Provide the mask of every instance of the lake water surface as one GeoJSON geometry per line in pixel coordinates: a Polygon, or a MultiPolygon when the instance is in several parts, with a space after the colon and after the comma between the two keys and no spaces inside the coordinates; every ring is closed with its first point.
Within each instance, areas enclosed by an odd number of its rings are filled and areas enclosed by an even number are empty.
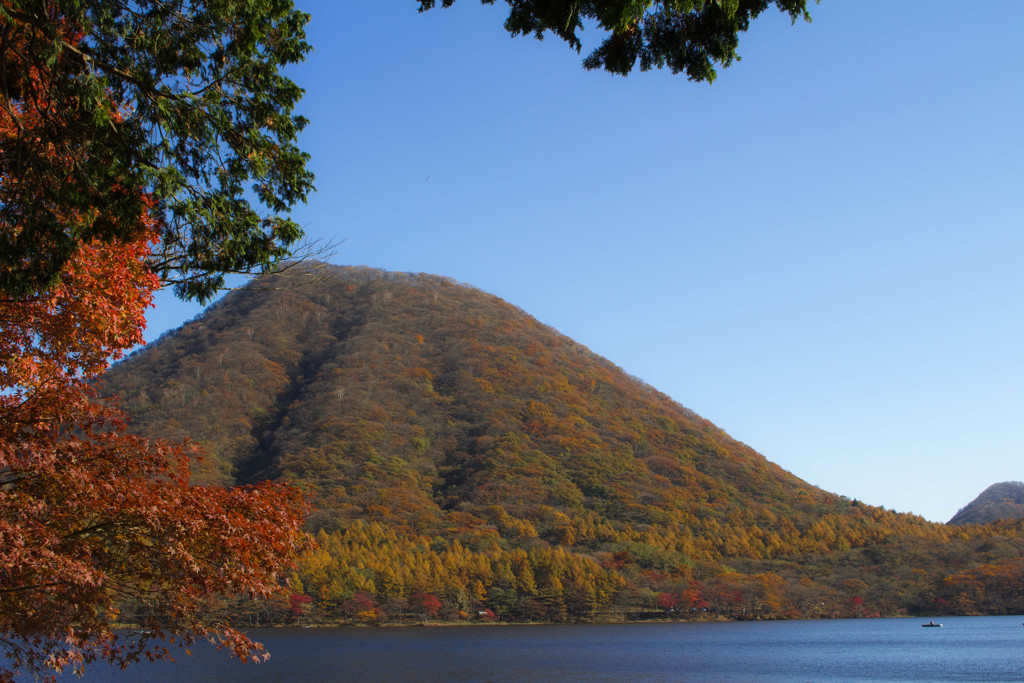
{"type": "Polygon", "coordinates": [[[267,664],[244,665],[207,647],[193,647],[193,657],[181,656],[178,663],[139,664],[122,673],[103,666],[91,666],[84,680],[93,683],[136,681],[172,682],[271,681],[403,681],[422,682],[475,681],[605,681],[779,682],[784,681],[844,682],[865,681],[1024,681],[1024,626],[1022,617],[945,617],[942,628],[922,628],[922,619],[894,619],[715,623],[658,623],[613,625],[287,629],[255,630],[251,634],[273,654],[267,664]]]}

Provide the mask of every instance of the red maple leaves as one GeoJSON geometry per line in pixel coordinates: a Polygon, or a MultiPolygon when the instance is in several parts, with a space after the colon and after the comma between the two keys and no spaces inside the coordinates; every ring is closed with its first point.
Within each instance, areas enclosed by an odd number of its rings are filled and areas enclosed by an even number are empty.
{"type": "Polygon", "coordinates": [[[87,382],[141,338],[144,311],[157,284],[145,266],[149,237],[134,243],[84,246],[53,291],[31,299],[0,301],[0,551],[0,638],[15,666],[36,673],[105,659],[118,664],[164,653],[160,638],[207,636],[221,641],[242,657],[254,656],[260,649],[223,621],[206,616],[203,601],[216,594],[265,596],[279,589],[282,574],[306,541],[301,529],[304,505],[296,490],[276,483],[228,490],[189,486],[189,459],[195,455],[194,447],[156,442],[126,433],[121,413],[111,403],[99,400],[87,382]],[[128,622],[142,630],[119,636],[113,626],[128,622]],[[119,611],[127,603],[134,613],[126,616],[119,611]]]}
{"type": "MultiPolygon", "coordinates": [[[[80,242],[55,286],[15,296],[0,294],[0,652],[0,680],[10,680],[19,671],[40,675],[101,660],[121,665],[144,658],[167,656],[163,639],[189,643],[196,637],[210,637],[243,658],[256,658],[262,649],[205,608],[208,598],[218,595],[265,596],[281,589],[282,575],[308,541],[301,529],[306,507],[296,489],[269,483],[230,490],[189,486],[189,460],[197,455],[194,446],[161,443],[127,433],[122,413],[110,402],[99,399],[89,382],[142,339],[146,311],[160,283],[147,265],[160,228],[146,210],[129,219],[128,239],[80,242]]],[[[74,182],[75,150],[39,141],[53,137],[67,111],[49,98],[44,74],[35,68],[18,70],[18,58],[40,37],[29,32],[20,36],[4,27],[3,66],[22,79],[0,105],[0,228],[6,248],[25,250],[33,258],[59,246],[38,237],[23,217],[43,211],[74,237],[83,226],[114,220],[110,216],[88,215],[55,201],[48,187],[74,182]]],[[[116,107],[111,104],[111,121],[116,124],[116,107]]]]}

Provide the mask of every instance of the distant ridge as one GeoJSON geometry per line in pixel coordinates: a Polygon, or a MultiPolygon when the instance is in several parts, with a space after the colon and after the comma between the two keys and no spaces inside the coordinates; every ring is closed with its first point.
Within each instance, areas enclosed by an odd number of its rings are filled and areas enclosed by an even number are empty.
{"type": "Polygon", "coordinates": [[[976,499],[960,510],[949,520],[948,524],[959,525],[985,523],[1013,519],[1024,519],[1024,483],[1017,481],[1010,481],[994,484],[989,487],[979,495],[976,499]]]}

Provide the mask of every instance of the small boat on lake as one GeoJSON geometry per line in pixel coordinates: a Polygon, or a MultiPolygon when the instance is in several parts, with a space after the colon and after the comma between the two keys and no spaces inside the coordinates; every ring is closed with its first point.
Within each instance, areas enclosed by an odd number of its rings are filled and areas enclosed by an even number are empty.
{"type": "Polygon", "coordinates": [[[942,623],[935,623],[934,621],[930,621],[929,623],[922,624],[923,627],[942,627],[942,623]]]}

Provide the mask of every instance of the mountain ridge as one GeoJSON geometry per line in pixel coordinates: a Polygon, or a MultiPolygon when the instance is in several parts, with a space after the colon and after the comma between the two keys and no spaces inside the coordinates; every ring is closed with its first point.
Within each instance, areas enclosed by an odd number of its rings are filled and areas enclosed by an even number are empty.
{"type": "Polygon", "coordinates": [[[962,508],[949,520],[948,524],[958,525],[995,522],[1001,520],[1024,519],[1024,483],[1017,481],[1008,481],[991,485],[969,504],[962,508]]]}

